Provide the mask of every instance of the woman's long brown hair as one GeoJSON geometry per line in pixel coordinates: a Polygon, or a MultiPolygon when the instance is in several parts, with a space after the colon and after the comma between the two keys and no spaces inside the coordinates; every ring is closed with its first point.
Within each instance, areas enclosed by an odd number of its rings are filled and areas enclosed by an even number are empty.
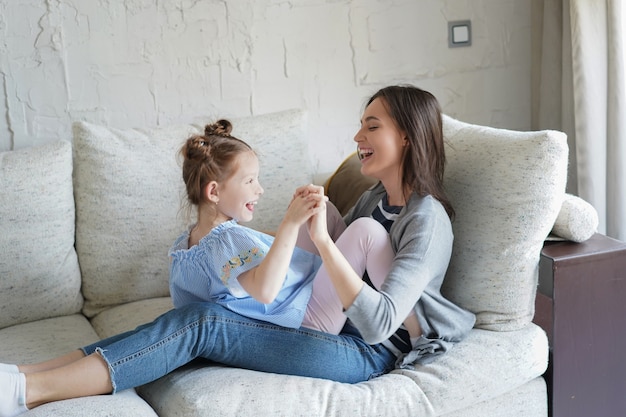
{"type": "Polygon", "coordinates": [[[405,147],[402,159],[402,179],[404,188],[416,193],[421,196],[431,195],[441,203],[452,220],[454,216],[454,210],[444,191],[443,180],[446,161],[443,136],[441,108],[436,98],[430,93],[413,86],[391,86],[383,88],[376,93],[368,100],[367,105],[371,104],[376,98],[380,98],[399,129],[406,134],[409,146],[405,147]]]}

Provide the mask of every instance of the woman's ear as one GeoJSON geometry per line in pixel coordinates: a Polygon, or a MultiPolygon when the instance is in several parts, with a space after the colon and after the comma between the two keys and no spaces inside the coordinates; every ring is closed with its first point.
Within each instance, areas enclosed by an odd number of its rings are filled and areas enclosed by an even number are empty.
{"type": "Polygon", "coordinates": [[[218,183],[215,181],[210,181],[205,187],[204,191],[206,200],[215,204],[217,204],[219,200],[218,191],[218,187],[219,189],[218,183]]]}

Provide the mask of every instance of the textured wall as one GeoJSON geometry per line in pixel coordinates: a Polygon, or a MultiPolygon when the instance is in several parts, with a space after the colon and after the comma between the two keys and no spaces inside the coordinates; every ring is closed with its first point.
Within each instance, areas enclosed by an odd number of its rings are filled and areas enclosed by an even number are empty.
{"type": "Polygon", "coordinates": [[[380,86],[408,81],[431,91],[439,98],[446,113],[466,121],[518,129],[530,128],[531,0],[290,0],[201,0],[0,0],[0,150],[16,149],[59,138],[70,138],[72,120],[85,120],[121,128],[190,122],[194,117],[240,116],[301,107],[309,110],[310,141],[315,163],[321,172],[332,170],[354,147],[351,139],[356,129],[364,100],[380,86]],[[474,44],[466,48],[447,48],[447,21],[471,18],[474,44]]]}

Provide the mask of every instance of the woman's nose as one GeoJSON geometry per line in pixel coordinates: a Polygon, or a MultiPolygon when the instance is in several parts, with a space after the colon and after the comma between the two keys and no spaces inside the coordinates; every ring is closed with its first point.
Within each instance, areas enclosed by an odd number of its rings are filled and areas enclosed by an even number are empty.
{"type": "Polygon", "coordinates": [[[362,129],[359,129],[356,133],[353,139],[355,142],[359,142],[363,140],[362,129]]]}

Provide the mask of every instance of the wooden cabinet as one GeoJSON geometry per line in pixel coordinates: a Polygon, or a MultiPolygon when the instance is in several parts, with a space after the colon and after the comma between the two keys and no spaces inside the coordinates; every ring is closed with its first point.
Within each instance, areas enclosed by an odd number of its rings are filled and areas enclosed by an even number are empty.
{"type": "Polygon", "coordinates": [[[550,343],[550,365],[545,377],[549,387],[550,413],[551,417],[609,417],[626,416],[626,243],[597,234],[583,243],[563,242],[548,243],[543,247],[539,268],[539,285],[536,300],[536,309],[534,321],[547,332],[550,343]]]}

